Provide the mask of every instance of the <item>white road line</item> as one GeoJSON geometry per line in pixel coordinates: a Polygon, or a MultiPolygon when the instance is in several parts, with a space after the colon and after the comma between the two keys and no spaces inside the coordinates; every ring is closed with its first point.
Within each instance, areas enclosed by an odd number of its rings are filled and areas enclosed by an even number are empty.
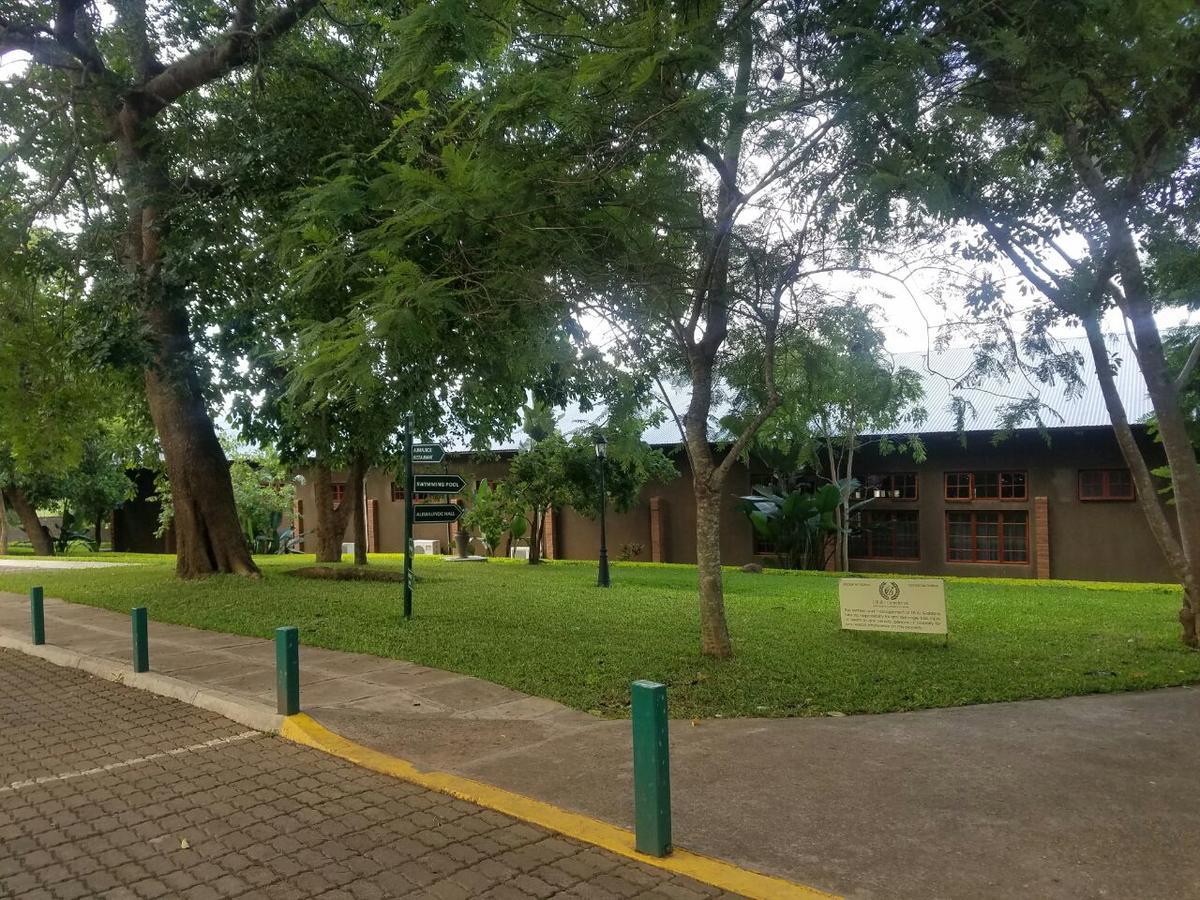
{"type": "Polygon", "coordinates": [[[14,782],[0,787],[0,794],[49,783],[57,782],[104,773],[134,766],[154,760],[208,749],[245,740],[260,735],[259,731],[246,731],[229,737],[218,738],[184,747],[154,753],[144,756],[113,763],[100,767],[40,777],[35,779],[14,782]]]}

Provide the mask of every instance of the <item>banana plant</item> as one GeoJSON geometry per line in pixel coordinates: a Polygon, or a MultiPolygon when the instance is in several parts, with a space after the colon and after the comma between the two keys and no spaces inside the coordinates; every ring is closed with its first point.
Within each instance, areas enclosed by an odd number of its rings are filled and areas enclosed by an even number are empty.
{"type": "MultiPolygon", "coordinates": [[[[857,479],[845,479],[826,484],[814,490],[803,489],[779,493],[765,486],[755,486],[753,494],[739,498],[743,508],[758,534],[775,547],[781,565],[790,568],[818,568],[824,564],[824,550],[829,536],[843,534],[847,528],[839,523],[838,510],[859,487],[857,479]]],[[[847,506],[850,515],[871,501],[867,499],[847,506]]]]}

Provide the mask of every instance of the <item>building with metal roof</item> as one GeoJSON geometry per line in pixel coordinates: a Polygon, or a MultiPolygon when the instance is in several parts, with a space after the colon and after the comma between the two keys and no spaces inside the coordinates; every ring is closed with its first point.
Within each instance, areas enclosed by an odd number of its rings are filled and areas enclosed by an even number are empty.
{"type": "MultiPolygon", "coordinates": [[[[870,439],[856,457],[855,474],[869,503],[852,521],[850,569],[855,572],[1119,581],[1171,581],[1171,573],[1146,524],[1127,466],[1117,446],[1085,342],[1074,339],[1059,342],[1057,352],[1078,354],[1078,378],[1036,379],[1025,366],[978,368],[972,349],[942,349],[896,355],[895,363],[919,373],[924,385],[923,456],[883,452],[870,439]],[[1042,429],[1033,420],[1002,434],[1007,406],[1036,397],[1042,429]]],[[[617,560],[690,563],[695,561],[696,510],[688,461],[675,423],[669,417],[645,432],[646,442],[663,447],[674,461],[679,475],[667,482],[647,484],[635,509],[609,515],[608,545],[617,560]]],[[[735,465],[726,484],[721,526],[722,559],[728,564],[779,564],[777,551],[756,535],[737,500],[770,475],[752,463],[735,465]]],[[[405,494],[388,471],[374,470],[368,475],[363,500],[367,508],[369,550],[401,551],[405,494]]],[[[599,544],[596,522],[567,507],[549,513],[542,550],[544,558],[595,558],[599,544]]],[[[1116,382],[1131,422],[1144,422],[1151,411],[1143,382],[1124,338],[1113,338],[1111,350],[1118,366],[1116,382]]],[[[507,475],[507,453],[483,461],[462,449],[447,456],[441,468],[476,480],[503,481],[507,475]]],[[[418,525],[417,536],[427,547],[444,552],[451,548],[455,525],[418,525]]],[[[603,410],[583,412],[568,408],[558,419],[562,430],[571,432],[603,422],[603,410]]],[[[1162,454],[1143,427],[1136,434],[1148,459],[1156,465],[1162,454]]],[[[677,410],[685,408],[688,388],[682,385],[671,399],[677,410]]],[[[300,493],[300,514],[315,501],[307,486],[300,493]]],[[[515,436],[494,449],[516,451],[521,441],[515,436]]]]}

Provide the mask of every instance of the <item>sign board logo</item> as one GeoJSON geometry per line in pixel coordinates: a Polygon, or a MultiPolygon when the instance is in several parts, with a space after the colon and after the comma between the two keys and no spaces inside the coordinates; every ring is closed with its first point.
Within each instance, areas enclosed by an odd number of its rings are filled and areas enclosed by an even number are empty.
{"type": "Polygon", "coordinates": [[[882,581],[879,585],[878,591],[881,598],[886,601],[893,602],[899,598],[901,591],[899,584],[894,581],[882,581]]]}

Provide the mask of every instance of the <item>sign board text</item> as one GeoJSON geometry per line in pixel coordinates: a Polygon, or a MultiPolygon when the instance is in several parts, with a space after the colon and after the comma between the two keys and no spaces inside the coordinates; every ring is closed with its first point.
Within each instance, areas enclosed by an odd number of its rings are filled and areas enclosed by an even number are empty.
{"type": "Polygon", "coordinates": [[[438,444],[414,444],[412,447],[412,461],[420,463],[434,463],[441,462],[445,455],[444,448],[438,444]]]}
{"type": "Polygon", "coordinates": [[[412,505],[414,523],[449,523],[457,521],[465,511],[463,506],[452,504],[423,504],[417,503],[412,505]]]}
{"type": "Polygon", "coordinates": [[[427,493],[450,494],[460,492],[465,486],[465,481],[460,475],[454,474],[446,475],[414,475],[414,491],[420,493],[427,493]]]}
{"type": "Polygon", "coordinates": [[[943,581],[937,579],[889,580],[848,578],[839,580],[839,598],[841,625],[842,629],[943,634],[947,634],[947,620],[943,581]]]}

